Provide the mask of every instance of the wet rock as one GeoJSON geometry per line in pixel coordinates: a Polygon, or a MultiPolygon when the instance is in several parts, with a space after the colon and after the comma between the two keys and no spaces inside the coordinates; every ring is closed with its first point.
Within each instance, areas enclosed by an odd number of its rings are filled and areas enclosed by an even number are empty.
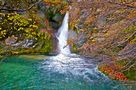
{"type": "Polygon", "coordinates": [[[70,29],[68,33],[69,39],[75,39],[77,37],[77,33],[71,30],[70,29]]]}
{"type": "Polygon", "coordinates": [[[28,40],[30,39],[27,39],[23,41],[23,45],[22,46],[26,48],[31,47],[33,44],[34,43],[32,39],[28,40]]]}
{"type": "Polygon", "coordinates": [[[18,47],[22,47],[27,48],[34,47],[34,40],[30,39],[26,39],[22,41],[20,41],[18,42],[11,45],[11,46],[18,47]]]}
{"type": "Polygon", "coordinates": [[[62,21],[63,17],[59,14],[55,14],[53,18],[53,19],[55,22],[59,22],[62,21]]]}
{"type": "Polygon", "coordinates": [[[79,47],[83,45],[85,43],[86,39],[85,34],[84,33],[80,33],[80,35],[79,33],[76,41],[77,42],[77,46],[79,46],[79,47]]]}
{"type": "Polygon", "coordinates": [[[50,21],[50,23],[52,27],[53,28],[57,30],[60,26],[59,23],[52,21],[50,21]]]}
{"type": "Polygon", "coordinates": [[[51,24],[52,28],[57,30],[60,26],[62,22],[63,18],[63,16],[59,14],[55,14],[51,19],[50,22],[50,26],[51,24]]]}
{"type": "Polygon", "coordinates": [[[13,35],[10,37],[9,37],[5,40],[5,44],[8,45],[13,46],[11,45],[16,43],[18,38],[13,35]]]}

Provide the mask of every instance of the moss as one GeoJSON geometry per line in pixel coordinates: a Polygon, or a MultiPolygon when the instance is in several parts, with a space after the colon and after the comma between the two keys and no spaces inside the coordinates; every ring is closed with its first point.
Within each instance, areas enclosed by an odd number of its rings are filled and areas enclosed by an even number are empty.
{"type": "Polygon", "coordinates": [[[29,58],[26,60],[46,60],[44,59],[49,57],[48,56],[42,55],[22,55],[18,57],[23,58],[29,58]]]}
{"type": "MultiPolygon", "coordinates": [[[[127,70],[123,71],[124,75],[130,80],[136,80],[136,69],[135,71],[136,67],[136,63],[134,66],[129,69],[127,67],[127,70]]],[[[123,67],[128,64],[131,59],[128,60],[126,59],[124,60],[122,60],[116,61],[116,64],[122,66],[123,67]]],[[[136,62],[134,61],[136,60],[132,61],[132,63],[130,63],[131,65],[136,62]]]]}
{"type": "MultiPolygon", "coordinates": [[[[132,60],[132,59],[130,59],[128,60],[128,59],[118,60],[118,61],[115,61],[114,65],[116,66],[116,68],[119,68],[115,70],[118,72],[119,71],[119,72],[122,72],[126,76],[128,80],[133,80],[133,81],[136,80],[136,70],[135,69],[136,69],[136,64],[133,65],[133,67],[130,68],[127,68],[126,70],[123,70],[124,66],[129,63],[130,60],[132,60]],[[123,71],[122,70],[123,70],[123,71]]],[[[104,73],[105,75],[110,76],[106,73],[106,71],[104,70],[104,67],[109,66],[109,67],[107,67],[108,70],[109,68],[114,68],[111,65],[109,65],[109,63],[106,64],[101,64],[101,65],[99,65],[98,69],[103,73],[104,73]]],[[[131,62],[135,63],[135,60],[131,62]]],[[[132,63],[130,63],[132,65],[132,63]]],[[[129,65],[130,66],[130,65],[129,65]]]]}
{"type": "Polygon", "coordinates": [[[112,48],[112,51],[116,53],[117,53],[125,47],[124,45],[122,45],[112,48]]]}
{"type": "Polygon", "coordinates": [[[136,42],[136,34],[134,37],[130,42],[131,44],[135,44],[136,42]]]}
{"type": "Polygon", "coordinates": [[[78,49],[77,45],[73,44],[71,50],[72,48],[72,52],[77,53],[78,53],[78,49]]]}
{"type": "Polygon", "coordinates": [[[53,44],[52,46],[52,43],[50,39],[48,42],[44,42],[44,44],[41,48],[40,50],[46,52],[51,52],[53,44]]]}
{"type": "Polygon", "coordinates": [[[0,60],[4,57],[0,55],[0,60]]]}
{"type": "Polygon", "coordinates": [[[116,64],[122,65],[123,66],[127,64],[129,62],[126,60],[118,60],[120,61],[116,61],[116,64]]]}
{"type": "Polygon", "coordinates": [[[135,71],[136,66],[135,68],[131,68],[131,69],[124,72],[123,72],[128,78],[128,79],[132,80],[136,80],[136,69],[135,71]]]}
{"type": "Polygon", "coordinates": [[[14,55],[25,55],[28,54],[26,55],[30,54],[28,55],[35,54],[43,54],[48,55],[50,53],[46,50],[39,50],[27,49],[29,50],[22,49],[21,51],[19,50],[9,51],[1,52],[0,55],[4,55],[2,56],[9,55],[7,56],[14,55]]]}
{"type": "Polygon", "coordinates": [[[136,25],[132,24],[134,25],[129,26],[128,28],[124,29],[124,32],[129,33],[133,33],[136,29],[136,25]]]}

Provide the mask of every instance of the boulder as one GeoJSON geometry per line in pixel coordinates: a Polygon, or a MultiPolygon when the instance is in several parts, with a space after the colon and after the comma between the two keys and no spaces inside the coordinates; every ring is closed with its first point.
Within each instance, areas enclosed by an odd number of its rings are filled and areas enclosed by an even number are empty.
{"type": "Polygon", "coordinates": [[[9,37],[5,40],[5,44],[11,46],[13,46],[11,45],[16,43],[18,38],[13,35],[10,37],[9,37]]]}

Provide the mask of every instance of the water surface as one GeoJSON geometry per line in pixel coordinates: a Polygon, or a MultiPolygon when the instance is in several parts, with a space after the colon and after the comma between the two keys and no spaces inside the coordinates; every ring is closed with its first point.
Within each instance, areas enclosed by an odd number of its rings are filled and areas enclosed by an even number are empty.
{"type": "Polygon", "coordinates": [[[72,56],[66,57],[62,55],[58,56],[49,57],[45,59],[39,58],[36,61],[36,59],[19,56],[14,56],[6,58],[5,60],[0,63],[0,90],[131,90],[132,88],[131,89],[120,83],[116,81],[113,81],[109,79],[98,71],[97,68],[97,63],[93,61],[95,60],[90,59],[82,58],[78,56],[72,56]]]}

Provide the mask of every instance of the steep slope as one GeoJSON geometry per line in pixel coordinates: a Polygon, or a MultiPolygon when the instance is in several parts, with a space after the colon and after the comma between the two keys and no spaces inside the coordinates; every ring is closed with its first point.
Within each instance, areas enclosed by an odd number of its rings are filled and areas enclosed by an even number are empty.
{"type": "Polygon", "coordinates": [[[76,31],[78,35],[77,34],[77,39],[72,40],[77,42],[73,44],[72,44],[75,49],[75,45],[77,49],[73,50],[78,50],[82,55],[89,56],[94,56],[98,58],[110,66],[112,63],[114,66],[118,63],[115,61],[124,61],[124,59],[126,63],[122,65],[122,68],[118,68],[117,71],[125,70],[123,71],[129,77],[133,77],[133,79],[136,79],[135,74],[136,76],[136,72],[134,72],[136,67],[136,17],[136,2],[132,0],[128,0],[122,1],[116,0],[112,1],[106,0],[86,0],[88,1],[82,0],[70,0],[71,21],[70,23],[71,29],[76,31]],[[132,63],[130,65],[126,66],[128,63],[132,63]],[[133,72],[132,76],[129,71],[133,72]],[[130,69],[124,70],[125,69],[126,69],[126,67],[130,69]]]}

